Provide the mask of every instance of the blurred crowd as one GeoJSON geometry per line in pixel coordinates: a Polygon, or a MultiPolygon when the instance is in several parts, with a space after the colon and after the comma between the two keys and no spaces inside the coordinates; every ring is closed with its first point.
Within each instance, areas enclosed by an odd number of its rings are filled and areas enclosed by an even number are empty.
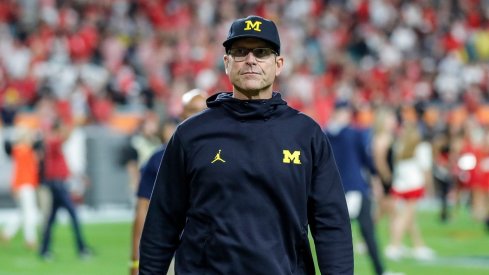
{"type": "Polygon", "coordinates": [[[285,71],[276,89],[283,91],[291,105],[311,115],[322,125],[326,122],[336,98],[350,99],[367,107],[388,104],[395,107],[436,104],[436,111],[440,112],[440,123],[447,123],[451,108],[462,105],[468,113],[474,113],[488,98],[489,31],[488,26],[489,1],[485,0],[421,0],[413,1],[391,0],[360,0],[338,1],[317,0],[273,1],[218,1],[124,0],[20,1],[6,0],[0,6],[0,101],[3,124],[12,124],[16,112],[33,110],[45,101],[52,102],[64,119],[85,123],[104,123],[117,111],[143,112],[156,109],[162,115],[172,114],[176,116],[181,109],[180,95],[194,87],[212,93],[230,88],[222,67],[223,41],[229,25],[234,18],[248,14],[256,14],[274,20],[279,26],[283,42],[283,55],[288,57],[285,71]]]}
{"type": "MultiPolygon", "coordinates": [[[[445,221],[449,219],[448,207],[466,190],[474,217],[482,221],[488,218],[489,192],[489,112],[486,105],[489,97],[489,0],[483,0],[281,0],[273,1],[239,0],[78,0],[65,1],[47,0],[5,0],[0,3],[0,96],[1,124],[5,129],[14,125],[20,113],[35,113],[39,119],[40,128],[49,129],[57,119],[76,127],[95,124],[107,124],[114,114],[123,112],[136,113],[151,122],[177,116],[182,110],[182,95],[195,87],[209,94],[231,89],[222,64],[224,49],[220,42],[225,40],[230,23],[236,18],[254,14],[274,20],[280,30],[286,64],[276,86],[290,105],[310,115],[322,126],[326,127],[337,101],[348,101],[354,111],[354,121],[356,125],[382,131],[382,108],[392,109],[400,126],[407,121],[415,123],[423,141],[428,141],[432,149],[434,184],[428,185],[428,193],[434,196],[439,193],[444,206],[440,218],[445,221]]],[[[393,142],[404,134],[401,127],[390,127],[388,134],[393,142]]]]}

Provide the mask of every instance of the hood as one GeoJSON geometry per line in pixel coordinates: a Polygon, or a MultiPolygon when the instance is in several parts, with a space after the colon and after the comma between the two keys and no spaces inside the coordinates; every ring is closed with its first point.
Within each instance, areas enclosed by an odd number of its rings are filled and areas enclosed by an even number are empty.
{"type": "Polygon", "coordinates": [[[240,100],[232,97],[232,93],[222,92],[223,93],[218,93],[212,96],[207,99],[207,106],[210,108],[216,108],[221,107],[238,119],[243,120],[247,120],[262,119],[266,120],[278,115],[286,109],[287,103],[281,97],[280,93],[275,92],[272,94],[272,98],[268,99],[250,100],[240,100]]]}

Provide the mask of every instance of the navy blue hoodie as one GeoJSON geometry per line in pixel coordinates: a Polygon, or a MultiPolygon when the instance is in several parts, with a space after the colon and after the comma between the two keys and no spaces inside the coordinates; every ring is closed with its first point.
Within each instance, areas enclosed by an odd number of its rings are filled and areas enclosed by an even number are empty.
{"type": "Polygon", "coordinates": [[[315,242],[321,274],[353,274],[353,254],[350,224],[342,185],[329,143],[321,128],[309,117],[289,107],[277,92],[271,99],[243,101],[233,98],[231,93],[219,93],[207,99],[208,109],[184,121],[177,129],[168,145],[159,169],[140,243],[140,274],[165,274],[174,254],[176,274],[314,274],[314,268],[307,237],[309,224],[315,242]]]}

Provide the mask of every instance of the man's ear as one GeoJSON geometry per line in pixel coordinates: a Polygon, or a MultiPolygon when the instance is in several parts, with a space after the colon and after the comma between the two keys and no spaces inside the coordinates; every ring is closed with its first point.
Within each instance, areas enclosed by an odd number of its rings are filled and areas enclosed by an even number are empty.
{"type": "Polygon", "coordinates": [[[284,64],[285,61],[283,56],[278,56],[276,59],[276,76],[279,76],[282,70],[283,70],[284,64]]]}
{"type": "Polygon", "coordinates": [[[229,58],[229,56],[228,55],[224,55],[223,58],[224,66],[226,75],[228,75],[229,58]]]}

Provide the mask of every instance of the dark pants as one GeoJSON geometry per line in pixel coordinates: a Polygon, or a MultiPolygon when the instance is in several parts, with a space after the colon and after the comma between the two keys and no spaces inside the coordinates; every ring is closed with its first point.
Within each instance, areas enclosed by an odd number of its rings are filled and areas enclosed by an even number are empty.
{"type": "Polygon", "coordinates": [[[449,178],[442,178],[434,177],[435,185],[438,189],[438,193],[440,198],[441,203],[441,207],[440,218],[442,222],[446,222],[448,221],[450,217],[448,201],[448,195],[451,190],[453,185],[453,181],[449,178]]]}
{"type": "Polygon", "coordinates": [[[367,247],[372,263],[373,263],[376,274],[382,274],[384,270],[380,257],[379,253],[376,239],[375,234],[375,229],[371,211],[371,201],[369,197],[365,195],[362,195],[362,203],[360,211],[358,217],[356,218],[359,224],[361,233],[367,247]]]}
{"type": "Polygon", "coordinates": [[[66,182],[57,180],[55,181],[50,181],[46,182],[46,183],[50,190],[52,195],[52,206],[50,214],[44,230],[42,243],[41,250],[40,249],[41,254],[45,254],[49,252],[50,248],[52,234],[52,230],[56,217],[57,212],[60,207],[64,207],[68,212],[70,216],[76,240],[77,249],[79,253],[83,252],[86,248],[86,246],[82,236],[79,222],[76,213],[74,204],[71,198],[66,186],[66,182]]]}

